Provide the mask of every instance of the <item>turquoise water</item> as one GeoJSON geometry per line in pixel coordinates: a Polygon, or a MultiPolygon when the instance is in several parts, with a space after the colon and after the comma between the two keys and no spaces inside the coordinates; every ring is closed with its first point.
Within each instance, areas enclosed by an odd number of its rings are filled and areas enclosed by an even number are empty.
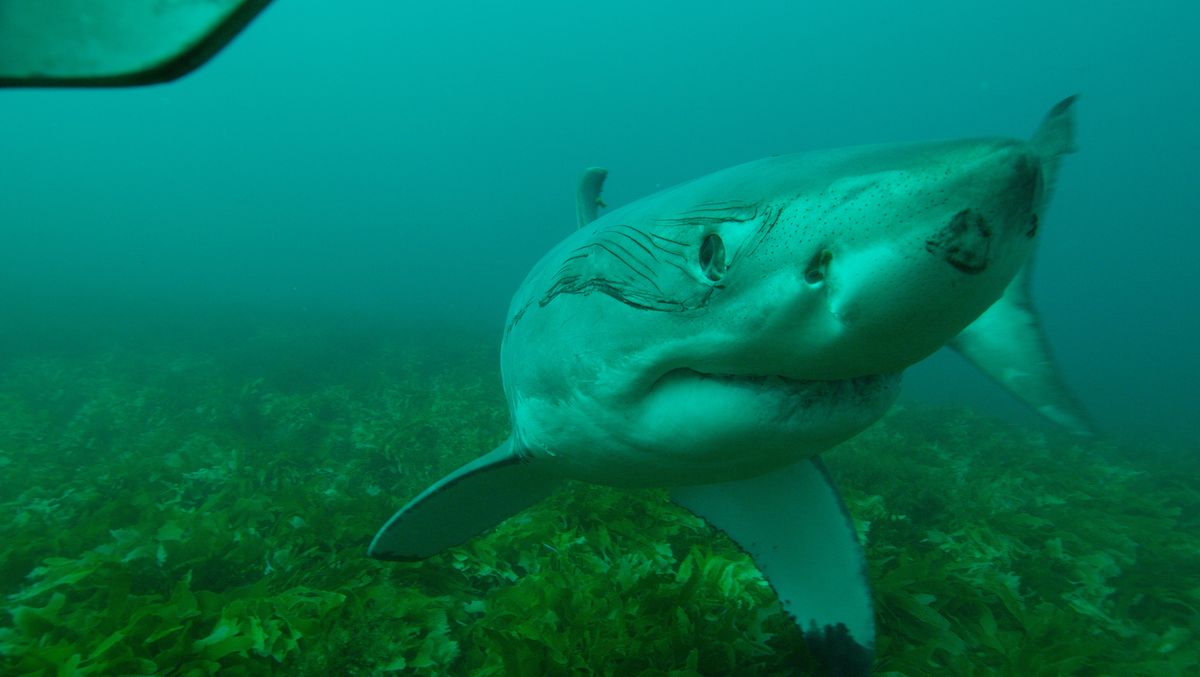
{"type": "Polygon", "coordinates": [[[1185,674],[1196,669],[1198,467],[1196,220],[1199,208],[1190,159],[1199,150],[1194,7],[1182,2],[1130,10],[1084,3],[1001,5],[850,3],[820,8],[782,3],[620,3],[580,8],[551,4],[448,8],[365,1],[351,8],[296,0],[274,5],[207,67],[173,85],[125,91],[1,91],[0,173],[0,500],[11,517],[0,529],[0,673],[376,673],[388,669],[418,674],[768,674],[812,667],[802,644],[745,556],[657,493],[585,488],[559,496],[486,538],[420,566],[377,563],[364,557],[371,535],[397,506],[444,472],[494,446],[508,431],[496,360],[507,301],[533,262],[574,228],[574,184],[582,167],[601,164],[611,171],[604,198],[615,207],[697,175],[770,154],[843,145],[994,134],[1027,136],[1053,102],[1079,92],[1079,153],[1066,159],[1037,257],[1033,294],[1064,376],[1103,431],[1097,440],[1078,440],[1049,427],[955,355],[941,352],[909,371],[900,408],[827,460],[865,537],[879,623],[877,670],[913,674],[1185,674]]]}

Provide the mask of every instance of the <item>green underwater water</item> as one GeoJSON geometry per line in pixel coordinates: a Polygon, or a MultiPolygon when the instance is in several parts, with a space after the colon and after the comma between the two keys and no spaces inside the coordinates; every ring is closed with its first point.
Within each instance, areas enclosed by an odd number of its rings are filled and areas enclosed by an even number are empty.
{"type": "MultiPolygon", "coordinates": [[[[365,550],[374,532],[402,503],[445,472],[491,448],[509,432],[493,339],[435,334],[363,336],[270,331],[222,350],[167,343],[88,350],[25,350],[0,363],[0,595],[0,673],[16,675],[135,674],[283,674],[662,675],[789,674],[819,670],[753,565],[734,545],[655,491],[630,492],[580,485],[510,520],[488,535],[420,564],[370,561],[365,550]]],[[[964,409],[928,409],[910,404],[825,457],[864,536],[876,601],[878,674],[1180,675],[1200,672],[1200,460],[1195,449],[1074,439],[1045,429],[1025,429],[964,409]]]]}

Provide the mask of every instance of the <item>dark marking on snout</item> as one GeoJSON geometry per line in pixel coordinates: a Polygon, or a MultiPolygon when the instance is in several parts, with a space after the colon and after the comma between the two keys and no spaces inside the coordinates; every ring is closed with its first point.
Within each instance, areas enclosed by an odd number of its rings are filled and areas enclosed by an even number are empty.
{"type": "Polygon", "coordinates": [[[1031,215],[1030,224],[1030,228],[1026,233],[1026,237],[1033,238],[1036,234],[1038,230],[1039,224],[1039,218],[1036,213],[1031,215]]]}
{"type": "Polygon", "coordinates": [[[987,269],[992,234],[992,230],[983,217],[972,209],[964,209],[956,214],[946,226],[925,242],[926,250],[930,253],[940,257],[959,271],[969,274],[978,274],[987,269]]]}

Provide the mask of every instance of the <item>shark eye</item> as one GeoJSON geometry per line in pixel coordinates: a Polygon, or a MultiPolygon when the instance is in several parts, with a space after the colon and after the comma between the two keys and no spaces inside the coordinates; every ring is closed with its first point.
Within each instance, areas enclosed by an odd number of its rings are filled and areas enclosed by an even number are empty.
{"type": "Polygon", "coordinates": [[[698,262],[702,272],[709,281],[718,282],[723,276],[727,269],[725,246],[719,235],[712,233],[707,235],[701,243],[698,262]]]}

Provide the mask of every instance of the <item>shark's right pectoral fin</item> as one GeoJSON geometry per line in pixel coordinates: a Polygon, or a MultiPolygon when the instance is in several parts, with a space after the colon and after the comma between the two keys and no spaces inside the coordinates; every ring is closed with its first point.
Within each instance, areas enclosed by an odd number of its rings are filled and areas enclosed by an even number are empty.
{"type": "Polygon", "coordinates": [[[1016,397],[1030,406],[1046,418],[1075,434],[1085,436],[1094,434],[1094,428],[1084,410],[1066,386],[1053,359],[1030,295],[1030,272],[1032,264],[1028,264],[1006,290],[1001,298],[955,338],[949,344],[1016,397]]]}
{"type": "Polygon", "coordinates": [[[378,532],[369,548],[369,555],[378,559],[407,561],[420,560],[462,543],[548,496],[561,484],[561,480],[538,471],[516,453],[510,438],[491,452],[461,467],[435,483],[398,511],[378,532]]]}
{"type": "Polygon", "coordinates": [[[873,660],[874,640],[873,608],[863,552],[857,540],[856,531],[837,490],[820,460],[805,460],[760,477],[717,484],[672,488],[671,498],[728,535],[748,553],[778,595],[785,610],[795,619],[814,655],[824,663],[830,675],[868,675],[873,660]]]}

